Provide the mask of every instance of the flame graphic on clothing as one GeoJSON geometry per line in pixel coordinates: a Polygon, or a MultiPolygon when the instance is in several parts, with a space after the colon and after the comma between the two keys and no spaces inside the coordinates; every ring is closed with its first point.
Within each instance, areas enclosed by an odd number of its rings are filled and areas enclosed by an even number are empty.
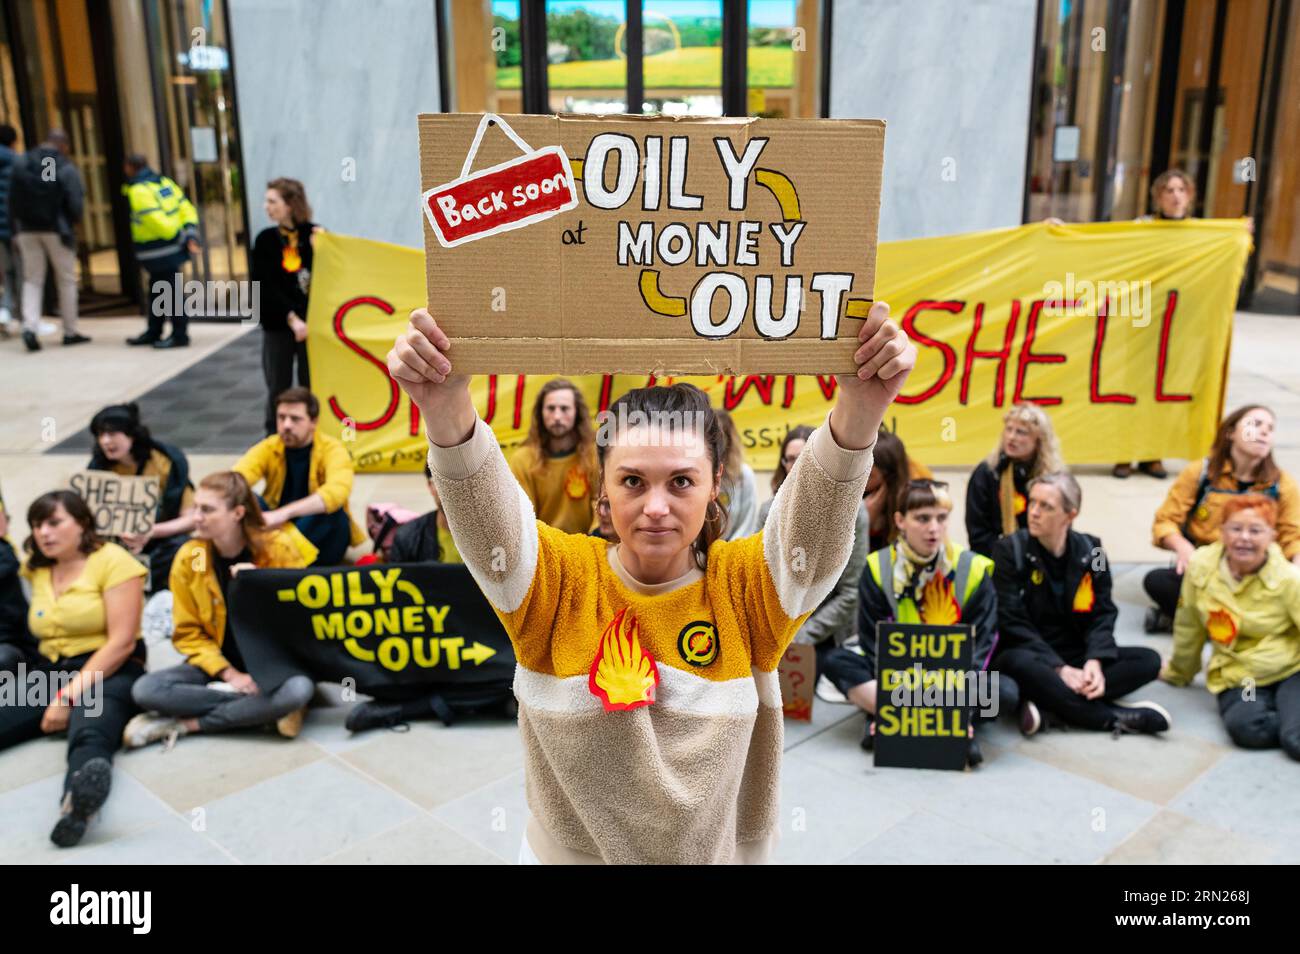
{"type": "Polygon", "coordinates": [[[283,247],[282,254],[282,267],[286,272],[295,273],[301,269],[302,265],[302,261],[300,253],[297,247],[292,245],[283,247]]]}
{"type": "Polygon", "coordinates": [[[602,634],[597,653],[589,672],[589,690],[601,700],[607,712],[633,709],[654,703],[659,676],[656,662],[651,654],[643,649],[639,640],[639,623],[634,615],[626,616],[627,626],[623,626],[627,607],[620,610],[602,634]]]}
{"type": "Polygon", "coordinates": [[[961,609],[955,597],[952,581],[937,574],[923,587],[920,604],[920,614],[924,623],[931,625],[952,625],[958,623],[961,617],[961,609]]]}
{"type": "Polygon", "coordinates": [[[588,496],[589,487],[586,474],[582,467],[574,465],[568,472],[566,476],[565,491],[568,497],[576,500],[588,496]]]}
{"type": "Polygon", "coordinates": [[[1013,509],[1014,515],[1018,516],[1026,511],[1027,507],[1027,502],[1026,498],[1023,494],[1016,492],[1013,497],[1013,509]]]}
{"type": "Polygon", "coordinates": [[[1091,573],[1085,573],[1074,596],[1072,608],[1074,612],[1086,613],[1093,610],[1095,603],[1095,594],[1091,573]]]}
{"type": "Polygon", "coordinates": [[[1220,608],[1211,611],[1208,615],[1206,623],[1207,634],[1211,640],[1222,645],[1230,645],[1235,639],[1238,633],[1237,622],[1231,613],[1224,609],[1220,608]]]}

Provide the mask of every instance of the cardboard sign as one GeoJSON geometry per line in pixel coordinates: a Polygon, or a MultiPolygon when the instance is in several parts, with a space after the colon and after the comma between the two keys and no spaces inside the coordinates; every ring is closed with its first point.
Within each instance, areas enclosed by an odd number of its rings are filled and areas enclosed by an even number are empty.
{"type": "Polygon", "coordinates": [[[96,532],[103,537],[121,537],[127,534],[147,534],[152,529],[160,499],[161,490],[159,477],[124,476],[109,471],[82,471],[71,475],[69,487],[85,500],[94,516],[96,532]]]}
{"type": "Polygon", "coordinates": [[[970,708],[977,704],[972,665],[973,627],[881,622],[877,624],[878,689],[873,763],[877,766],[964,770],[969,749],[970,708]]]}
{"type": "Polygon", "coordinates": [[[800,721],[811,721],[816,684],[816,648],[810,644],[791,643],[777,666],[782,698],[784,717],[800,721]]]}
{"type": "Polygon", "coordinates": [[[687,117],[515,116],[446,114],[419,116],[429,309],[452,340],[452,364],[461,372],[717,374],[755,372],[853,373],[858,332],[873,300],[885,123],[877,120],[782,120],[687,117]]]}

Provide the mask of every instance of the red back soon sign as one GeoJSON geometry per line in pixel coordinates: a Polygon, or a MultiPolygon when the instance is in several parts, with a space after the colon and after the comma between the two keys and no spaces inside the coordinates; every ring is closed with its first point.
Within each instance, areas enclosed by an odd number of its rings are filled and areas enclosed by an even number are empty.
{"type": "Polygon", "coordinates": [[[522,227],[574,208],[578,201],[569,159],[558,146],[550,146],[439,186],[424,194],[426,214],[441,245],[449,248],[490,235],[522,227]]]}

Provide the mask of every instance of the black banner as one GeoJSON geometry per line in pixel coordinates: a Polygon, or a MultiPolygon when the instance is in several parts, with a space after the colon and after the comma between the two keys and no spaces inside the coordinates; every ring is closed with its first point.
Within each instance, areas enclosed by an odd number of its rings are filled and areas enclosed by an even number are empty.
{"type": "Polygon", "coordinates": [[[877,623],[878,689],[873,763],[878,766],[964,770],[969,749],[970,708],[975,705],[979,695],[975,690],[976,674],[971,672],[973,627],[957,626],[885,622],[877,623]]]}
{"type": "Polygon", "coordinates": [[[360,692],[383,699],[402,699],[421,688],[511,683],[516,660],[507,635],[480,589],[463,564],[379,564],[355,567],[250,570],[239,573],[230,584],[231,631],[251,675],[264,692],[275,691],[289,676],[303,672],[317,681],[339,682],[351,678],[360,692]]]}

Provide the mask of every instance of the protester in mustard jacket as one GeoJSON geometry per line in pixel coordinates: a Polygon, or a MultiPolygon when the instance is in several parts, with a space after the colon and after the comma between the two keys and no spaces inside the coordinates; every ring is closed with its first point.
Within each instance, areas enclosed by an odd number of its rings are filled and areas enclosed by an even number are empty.
{"type": "Polygon", "coordinates": [[[266,482],[261,495],[267,507],[263,515],[268,527],[278,527],[290,521],[321,551],[316,562],[321,565],[341,564],[349,546],[363,543],[368,538],[349,514],[349,498],[355,474],[351,457],[341,441],[317,431],[319,401],[306,388],[291,388],[281,393],[276,400],[277,433],[252,446],[232,468],[254,486],[260,481],[266,482]]]}
{"type": "Polygon", "coordinates": [[[1175,622],[1173,654],[1161,675],[1173,685],[1188,685],[1201,668],[1202,650],[1207,637],[1213,646],[1206,677],[1207,688],[1216,696],[1225,727],[1235,744],[1248,748],[1282,747],[1291,758],[1300,760],[1300,570],[1286,559],[1276,541],[1277,506],[1273,499],[1253,494],[1233,498],[1222,506],[1221,540],[1197,550],[1188,565],[1175,622]]]}
{"type": "Polygon", "coordinates": [[[295,568],[310,565],[316,548],[291,525],[281,529],[266,527],[256,500],[244,477],[231,471],[205,477],[197,490],[195,538],[182,547],[173,563],[170,586],[173,596],[173,646],[187,657],[186,663],[147,674],[132,687],[135,701],[145,711],[126,724],[123,743],[131,748],[200,731],[213,732],[274,723],[282,734],[293,738],[301,727],[303,711],[314,692],[314,684],[305,674],[291,676],[274,693],[262,694],[248,672],[236,642],[231,637],[227,603],[230,578],[244,568],[295,568]]]}
{"type": "Polygon", "coordinates": [[[1146,632],[1170,632],[1185,568],[1195,549],[1218,540],[1224,504],[1242,494],[1262,494],[1277,502],[1277,541],[1286,559],[1300,563],[1300,491],[1292,477],[1280,469],[1273,458],[1275,416],[1271,410],[1259,405],[1248,405],[1234,411],[1222,421],[1207,459],[1190,463],[1178,477],[1155,516],[1152,535],[1154,545],[1175,552],[1175,566],[1154,569],[1144,577],[1144,589],[1157,606],[1147,612],[1146,632]]]}

